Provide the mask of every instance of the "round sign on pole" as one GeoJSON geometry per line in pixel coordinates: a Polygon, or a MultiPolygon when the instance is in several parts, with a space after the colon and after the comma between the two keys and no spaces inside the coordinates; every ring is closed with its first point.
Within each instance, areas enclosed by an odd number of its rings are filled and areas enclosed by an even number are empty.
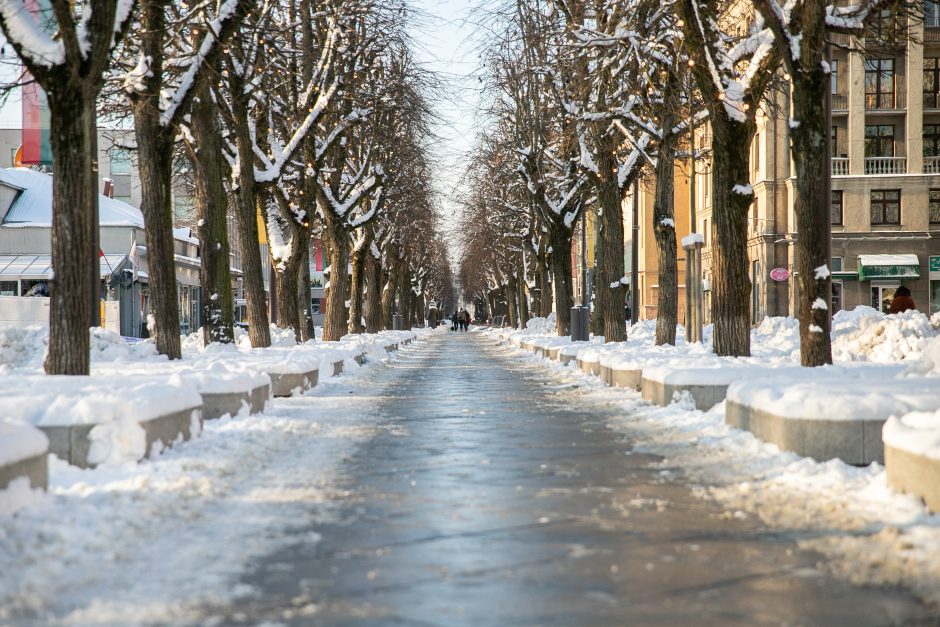
{"type": "Polygon", "coordinates": [[[781,267],[775,267],[770,272],[770,278],[775,281],[784,281],[788,279],[790,274],[787,268],[781,267]]]}

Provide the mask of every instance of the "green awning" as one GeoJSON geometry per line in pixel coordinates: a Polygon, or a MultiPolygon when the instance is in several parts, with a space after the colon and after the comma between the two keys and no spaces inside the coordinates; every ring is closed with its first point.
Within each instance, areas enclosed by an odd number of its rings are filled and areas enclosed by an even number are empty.
{"type": "Polygon", "coordinates": [[[920,275],[920,265],[916,254],[871,254],[871,255],[858,255],[858,280],[903,279],[918,279],[920,275]]]}

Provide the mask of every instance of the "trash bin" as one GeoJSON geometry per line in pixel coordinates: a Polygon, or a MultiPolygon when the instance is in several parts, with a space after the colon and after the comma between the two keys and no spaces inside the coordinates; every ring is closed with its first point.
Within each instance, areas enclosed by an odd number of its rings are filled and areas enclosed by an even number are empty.
{"type": "Polygon", "coordinates": [[[392,319],[393,317],[393,330],[402,330],[402,316],[399,314],[393,314],[392,319]]]}
{"type": "Polygon", "coordinates": [[[570,329],[572,341],[589,341],[589,318],[590,310],[588,307],[578,306],[571,309],[571,314],[570,329]]]}

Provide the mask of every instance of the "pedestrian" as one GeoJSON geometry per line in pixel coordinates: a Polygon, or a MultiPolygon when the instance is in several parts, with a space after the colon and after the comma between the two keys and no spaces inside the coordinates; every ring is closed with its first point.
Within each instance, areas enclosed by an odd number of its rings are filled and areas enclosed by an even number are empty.
{"type": "Polygon", "coordinates": [[[465,308],[462,313],[463,313],[463,317],[462,324],[463,331],[467,332],[469,327],[470,321],[470,314],[465,308]]]}
{"type": "Polygon", "coordinates": [[[895,290],[895,294],[890,303],[889,309],[889,313],[894,314],[901,313],[910,310],[915,310],[916,306],[912,298],[910,290],[904,286],[900,286],[895,290]]]}
{"type": "Polygon", "coordinates": [[[457,331],[458,329],[458,323],[459,319],[458,312],[459,311],[455,310],[451,318],[452,325],[451,328],[452,331],[457,331]]]}

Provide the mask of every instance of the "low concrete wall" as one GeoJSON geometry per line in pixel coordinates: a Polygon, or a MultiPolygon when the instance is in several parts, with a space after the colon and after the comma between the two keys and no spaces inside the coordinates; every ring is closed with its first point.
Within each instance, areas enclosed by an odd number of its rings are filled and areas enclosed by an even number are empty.
{"type": "Polygon", "coordinates": [[[940,512],[940,460],[933,459],[889,446],[885,444],[884,455],[887,479],[889,486],[896,490],[915,495],[923,499],[927,507],[933,512],[940,512]]]}
{"type": "Polygon", "coordinates": [[[0,490],[7,488],[11,482],[21,477],[28,478],[30,485],[33,489],[48,489],[48,457],[46,453],[43,454],[21,460],[5,466],[0,466],[0,490]]]}
{"type": "Polygon", "coordinates": [[[596,375],[600,375],[600,366],[599,362],[595,361],[585,361],[580,359],[576,359],[579,369],[588,374],[596,375]]]}
{"type": "Polygon", "coordinates": [[[608,386],[637,390],[641,390],[642,380],[642,369],[620,369],[610,367],[609,374],[608,386]]]}
{"type": "Polygon", "coordinates": [[[548,351],[548,355],[550,359],[555,360],[557,361],[559,358],[560,348],[555,347],[553,348],[549,348],[548,351]]]}
{"type": "Polygon", "coordinates": [[[275,397],[288,397],[293,395],[294,391],[298,389],[302,392],[314,387],[318,381],[318,370],[315,369],[307,372],[297,373],[267,373],[271,380],[272,395],[275,397]]]}
{"type": "Polygon", "coordinates": [[[262,412],[271,396],[271,386],[265,384],[252,389],[240,392],[235,392],[215,394],[205,393],[201,394],[203,401],[203,420],[216,419],[226,414],[234,416],[246,406],[251,414],[262,412]]]}
{"type": "MultiPolygon", "coordinates": [[[[195,418],[201,428],[202,420],[202,410],[201,406],[167,414],[139,423],[146,433],[146,455],[150,453],[155,443],[159,441],[164,447],[170,447],[179,440],[186,441],[192,437],[192,427],[195,418]]],[[[89,434],[97,424],[83,424],[66,426],[43,426],[37,427],[44,432],[50,441],[49,451],[72,465],[84,468],[92,467],[87,460],[90,447],[89,434]]]]}
{"type": "Polygon", "coordinates": [[[669,405],[673,400],[676,393],[682,393],[687,392],[693,400],[697,409],[705,411],[724,400],[728,386],[720,385],[669,384],[643,377],[641,381],[642,397],[650,402],[663,406],[669,405]]]}
{"type": "Polygon", "coordinates": [[[759,439],[776,444],[779,448],[821,461],[837,458],[847,463],[857,465],[867,465],[873,462],[884,463],[884,446],[880,437],[885,420],[837,420],[789,418],[730,402],[726,408],[726,423],[737,428],[748,429],[759,439]]]}

